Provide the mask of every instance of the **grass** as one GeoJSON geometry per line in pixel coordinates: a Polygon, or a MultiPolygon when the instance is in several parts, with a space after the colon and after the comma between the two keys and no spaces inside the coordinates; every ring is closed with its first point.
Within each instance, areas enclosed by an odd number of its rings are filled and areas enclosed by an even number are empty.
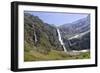
{"type": "Polygon", "coordinates": [[[24,54],[24,60],[25,62],[30,61],[43,61],[47,60],[45,61],[50,60],[69,60],[74,59],[72,60],[77,59],[89,59],[90,57],[90,53],[89,52],[81,53],[78,55],[70,55],[62,51],[51,50],[51,51],[46,54],[41,53],[35,50],[30,50],[32,51],[25,51],[24,54]]]}

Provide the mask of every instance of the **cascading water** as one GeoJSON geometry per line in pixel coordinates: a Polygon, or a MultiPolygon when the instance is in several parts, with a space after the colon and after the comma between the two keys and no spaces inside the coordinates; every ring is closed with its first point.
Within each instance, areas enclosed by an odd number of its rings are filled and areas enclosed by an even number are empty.
{"type": "Polygon", "coordinates": [[[36,32],[34,31],[35,42],[36,44],[37,40],[36,32]]]}
{"type": "Polygon", "coordinates": [[[37,37],[34,24],[32,26],[34,29],[34,38],[36,44],[38,40],[37,41],[37,37]]]}
{"type": "Polygon", "coordinates": [[[58,37],[61,45],[63,46],[64,52],[67,52],[67,48],[66,50],[63,40],[61,38],[60,30],[57,28],[58,37]]]}

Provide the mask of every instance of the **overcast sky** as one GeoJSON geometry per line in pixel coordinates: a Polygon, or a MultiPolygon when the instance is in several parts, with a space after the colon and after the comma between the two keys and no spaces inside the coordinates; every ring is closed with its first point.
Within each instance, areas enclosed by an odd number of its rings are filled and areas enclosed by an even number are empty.
{"type": "Polygon", "coordinates": [[[43,22],[56,25],[57,26],[64,24],[70,23],[80,19],[84,18],[88,16],[88,14],[72,13],[64,13],[58,12],[60,13],[54,12],[43,12],[29,11],[24,11],[31,14],[35,16],[38,16],[42,21],[43,19],[43,22]]]}

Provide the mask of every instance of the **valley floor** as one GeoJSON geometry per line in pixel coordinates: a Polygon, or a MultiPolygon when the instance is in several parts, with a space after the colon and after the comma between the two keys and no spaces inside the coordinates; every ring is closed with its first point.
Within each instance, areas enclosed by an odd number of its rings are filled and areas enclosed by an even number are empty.
{"type": "Polygon", "coordinates": [[[69,60],[82,59],[89,59],[90,57],[90,52],[77,52],[79,53],[70,52],[66,53],[62,51],[51,50],[51,51],[45,54],[43,53],[37,52],[39,51],[32,50],[27,52],[26,50],[24,53],[24,60],[25,62],[34,61],[44,61],[57,60],[69,60]]]}

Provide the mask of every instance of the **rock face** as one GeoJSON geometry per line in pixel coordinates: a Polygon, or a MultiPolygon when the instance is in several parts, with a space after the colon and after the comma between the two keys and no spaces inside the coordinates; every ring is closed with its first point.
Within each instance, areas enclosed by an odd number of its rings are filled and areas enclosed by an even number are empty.
{"type": "Polygon", "coordinates": [[[63,34],[63,37],[62,37],[66,45],[67,48],[68,46],[69,50],[79,50],[90,49],[90,16],[87,16],[87,17],[76,21],[69,24],[65,24],[60,26],[59,28],[61,31],[62,36],[63,34]]]}
{"type": "Polygon", "coordinates": [[[50,25],[50,24],[45,23],[40,19],[36,16],[30,15],[32,14],[24,13],[24,28],[25,34],[24,32],[25,38],[24,36],[25,40],[25,46],[26,50],[28,50],[29,50],[29,48],[27,49],[28,48],[27,47],[31,46],[30,47],[39,51],[40,52],[46,53],[52,49],[59,50],[59,51],[63,50],[62,45],[61,47],[60,43],[58,39],[58,36],[57,31],[55,27],[50,25]]]}

